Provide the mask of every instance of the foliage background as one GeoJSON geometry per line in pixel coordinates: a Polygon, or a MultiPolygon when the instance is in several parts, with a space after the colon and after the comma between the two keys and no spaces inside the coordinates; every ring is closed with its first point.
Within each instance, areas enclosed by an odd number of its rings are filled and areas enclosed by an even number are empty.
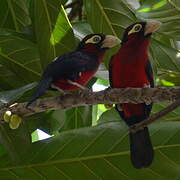
{"type": "MultiPolygon", "coordinates": [[[[0,107],[3,107],[6,103],[23,102],[28,100],[43,70],[55,57],[74,50],[81,38],[85,35],[91,33],[103,33],[115,35],[121,38],[124,29],[130,24],[140,20],[155,19],[163,22],[162,26],[159,30],[153,37],[149,55],[154,68],[157,86],[180,86],[180,80],[180,29],[180,0],[142,0],[138,1],[126,0],[27,0],[0,0],[0,107]]],[[[148,180],[156,179],[158,180],[165,179],[180,180],[180,109],[175,110],[164,117],[158,122],[150,126],[150,131],[156,155],[154,162],[150,168],[139,170],[134,169],[131,164],[129,158],[129,150],[127,128],[113,108],[109,110],[102,105],[91,107],[80,107],[67,110],[49,111],[43,112],[24,119],[23,124],[16,130],[10,130],[7,124],[0,124],[0,180],[20,180],[71,179],[76,180],[93,179],[107,179],[111,178],[119,180],[129,179],[138,180],[146,178],[148,180]],[[51,138],[39,141],[37,129],[40,129],[52,136],[51,138]]],[[[101,85],[108,85],[107,72],[108,62],[111,56],[118,48],[114,48],[107,55],[104,61],[104,65],[99,70],[96,77],[90,82],[89,88],[95,83],[101,85]]],[[[168,105],[163,103],[154,105],[153,112],[156,112],[168,105]]],[[[49,92],[44,96],[54,96],[59,93],[49,92]]]]}

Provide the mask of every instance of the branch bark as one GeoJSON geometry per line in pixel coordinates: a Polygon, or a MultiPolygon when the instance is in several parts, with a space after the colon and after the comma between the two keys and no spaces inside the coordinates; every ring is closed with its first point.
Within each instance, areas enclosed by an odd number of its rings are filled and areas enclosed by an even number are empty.
{"type": "Polygon", "coordinates": [[[141,129],[142,129],[148,125],[152,123],[158,119],[164,116],[170,112],[174,110],[178,107],[180,106],[180,99],[176,101],[170,105],[159,112],[152,115],[148,118],[145,120],[130,127],[130,132],[134,133],[141,129]]]}
{"type": "Polygon", "coordinates": [[[148,103],[155,102],[153,103],[164,102],[172,102],[178,100],[180,97],[180,88],[178,87],[167,87],[163,88],[137,88],[113,89],[109,88],[103,91],[96,92],[86,91],[81,91],[78,95],[77,93],[67,94],[56,97],[49,98],[39,99],[31,105],[27,110],[26,106],[27,102],[14,104],[8,107],[6,107],[0,110],[0,119],[2,119],[4,113],[9,109],[12,113],[20,115],[22,117],[26,116],[30,116],[30,115],[48,110],[66,109],[79,106],[91,105],[100,104],[107,104],[130,103],[135,103],[135,104],[144,102],[148,103]]]}

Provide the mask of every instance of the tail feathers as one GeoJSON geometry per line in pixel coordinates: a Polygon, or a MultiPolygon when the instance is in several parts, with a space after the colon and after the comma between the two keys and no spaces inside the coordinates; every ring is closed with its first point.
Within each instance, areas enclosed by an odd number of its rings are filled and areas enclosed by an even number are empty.
{"type": "Polygon", "coordinates": [[[26,107],[27,107],[33,103],[37,98],[44,94],[44,93],[49,87],[53,80],[52,77],[43,77],[39,83],[37,88],[33,94],[31,100],[27,103],[26,107]]]}
{"type": "Polygon", "coordinates": [[[141,168],[146,168],[150,166],[153,160],[154,154],[153,147],[150,138],[149,134],[148,129],[146,126],[144,129],[139,131],[135,133],[130,133],[130,143],[131,159],[133,166],[138,169],[141,168]]]}

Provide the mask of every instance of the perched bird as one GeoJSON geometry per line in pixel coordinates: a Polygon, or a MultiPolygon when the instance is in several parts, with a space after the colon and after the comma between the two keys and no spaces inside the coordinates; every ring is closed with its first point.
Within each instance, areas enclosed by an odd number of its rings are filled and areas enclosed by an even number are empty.
{"type": "MultiPolygon", "coordinates": [[[[157,21],[148,21],[146,22],[138,22],[129,26],[125,31],[122,40],[121,47],[119,50],[112,58],[109,65],[109,75],[110,83],[111,87],[116,88],[126,88],[130,87],[135,88],[154,87],[153,73],[152,68],[150,62],[148,58],[148,50],[152,33],[156,31],[160,26],[161,23],[157,21]]],[[[147,126],[145,128],[134,133],[129,133],[130,144],[131,162],[135,168],[145,168],[151,165],[154,155],[153,149],[149,134],[147,126]]],[[[116,105],[116,109],[119,113],[121,117],[126,123],[129,126],[131,126],[146,119],[150,114],[152,108],[152,104],[148,104],[144,103],[138,104],[123,103],[116,105]]]]}
{"type": "Polygon", "coordinates": [[[79,44],[78,48],[74,51],[70,53],[55,58],[53,62],[48,65],[43,74],[37,88],[33,94],[31,99],[26,106],[27,107],[34,101],[44,93],[48,88],[62,90],[76,90],[80,88],[84,88],[83,86],[87,84],[90,79],[91,79],[98,69],[99,66],[103,59],[105,53],[108,49],[120,44],[120,40],[116,37],[111,35],[97,34],[90,34],[85,37],[79,44]]]}

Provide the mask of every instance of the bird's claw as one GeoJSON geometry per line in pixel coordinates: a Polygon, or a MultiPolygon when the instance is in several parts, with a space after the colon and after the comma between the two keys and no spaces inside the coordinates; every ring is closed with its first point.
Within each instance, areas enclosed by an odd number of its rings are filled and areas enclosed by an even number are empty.
{"type": "Polygon", "coordinates": [[[144,98],[144,101],[146,105],[150,105],[152,102],[151,98],[146,98],[148,97],[144,98]]]}
{"type": "Polygon", "coordinates": [[[28,106],[29,107],[25,106],[26,109],[33,113],[35,113],[35,111],[31,108],[28,106]]]}
{"type": "MultiPolygon", "coordinates": [[[[152,101],[150,97],[146,97],[145,99],[144,97],[144,101],[146,105],[150,105],[152,102],[152,101]]],[[[143,88],[150,88],[150,84],[144,84],[143,88]]]]}

